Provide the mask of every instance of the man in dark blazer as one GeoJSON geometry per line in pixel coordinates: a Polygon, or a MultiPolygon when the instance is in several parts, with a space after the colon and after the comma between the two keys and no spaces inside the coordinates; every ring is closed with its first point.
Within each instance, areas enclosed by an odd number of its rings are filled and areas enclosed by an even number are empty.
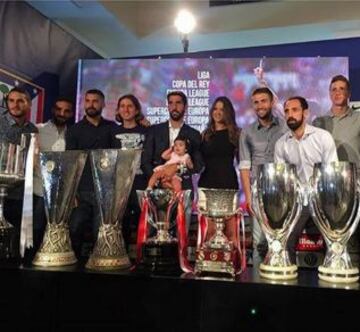
{"type": "Polygon", "coordinates": [[[193,189],[191,177],[192,173],[199,173],[203,167],[203,163],[200,151],[201,136],[198,131],[184,123],[184,117],[187,107],[187,97],[182,91],[172,91],[167,96],[168,108],[170,120],[150,127],[144,144],[144,148],[141,163],[141,167],[148,180],[153,173],[153,169],[157,166],[164,164],[165,160],[160,156],[163,152],[173,145],[174,141],[177,136],[182,136],[190,141],[190,151],[188,151],[191,157],[194,167],[190,172],[185,172],[182,176],[182,189],[193,189]]]}

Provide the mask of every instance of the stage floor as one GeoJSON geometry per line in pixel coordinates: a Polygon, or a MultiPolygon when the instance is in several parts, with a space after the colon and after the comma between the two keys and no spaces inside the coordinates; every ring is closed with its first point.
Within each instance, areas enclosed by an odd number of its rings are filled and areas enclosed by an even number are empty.
{"type": "Polygon", "coordinates": [[[358,304],[360,300],[359,284],[347,286],[322,283],[318,280],[316,270],[300,270],[298,279],[294,281],[282,282],[267,281],[260,278],[255,268],[250,267],[236,280],[209,278],[200,278],[188,275],[178,277],[146,276],[126,271],[99,272],[86,270],[78,266],[59,268],[20,267],[9,265],[1,265],[0,270],[1,291],[0,296],[0,331],[17,331],[25,329],[32,331],[135,331],[265,331],[313,331],[317,330],[336,331],[360,331],[358,304]]]}

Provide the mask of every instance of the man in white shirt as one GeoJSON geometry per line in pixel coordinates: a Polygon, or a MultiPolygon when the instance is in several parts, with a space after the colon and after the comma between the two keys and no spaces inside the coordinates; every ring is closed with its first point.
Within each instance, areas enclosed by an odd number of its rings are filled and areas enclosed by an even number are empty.
{"type": "MultiPolygon", "coordinates": [[[[309,114],[308,104],[305,98],[297,96],[288,99],[284,104],[284,108],[285,118],[290,131],[284,134],[278,141],[275,146],[274,160],[278,163],[287,163],[296,165],[297,172],[301,185],[306,186],[310,179],[313,173],[313,168],[316,163],[329,163],[338,160],[335,143],[330,133],[322,129],[314,127],[305,122],[309,114]]],[[[295,264],[295,247],[299,237],[309,217],[308,201],[305,200],[302,214],[289,238],[288,247],[291,260],[295,264]]]]}
{"type": "MultiPolygon", "coordinates": [[[[48,122],[37,125],[39,131],[38,146],[39,152],[50,151],[65,151],[65,135],[68,122],[73,116],[73,104],[69,99],[60,97],[56,100],[52,109],[52,117],[48,122]]],[[[43,187],[39,165],[36,165],[34,173],[34,250],[37,250],[41,243],[46,224],[46,220],[44,208],[43,193],[43,187]]]]}

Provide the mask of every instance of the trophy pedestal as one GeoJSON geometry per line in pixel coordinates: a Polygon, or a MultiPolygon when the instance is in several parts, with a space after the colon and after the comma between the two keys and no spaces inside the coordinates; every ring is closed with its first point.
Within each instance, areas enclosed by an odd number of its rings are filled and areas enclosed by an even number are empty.
{"type": "Polygon", "coordinates": [[[259,267],[259,273],[262,278],[264,278],[272,280],[287,280],[296,279],[297,277],[297,266],[295,265],[281,266],[275,266],[267,265],[263,263],[261,263],[259,267]]]}
{"type": "Polygon", "coordinates": [[[0,260],[5,260],[14,259],[18,256],[15,251],[16,245],[16,234],[15,229],[11,224],[7,223],[5,224],[0,225],[0,260]]]}
{"type": "Polygon", "coordinates": [[[215,275],[220,276],[235,277],[238,257],[238,251],[234,248],[231,250],[220,249],[202,248],[196,252],[196,256],[195,273],[201,275],[215,275]]]}
{"type": "Polygon", "coordinates": [[[137,266],[135,271],[148,274],[169,275],[180,275],[182,272],[179,261],[178,245],[177,241],[170,242],[160,243],[149,241],[143,245],[142,250],[142,259],[137,266]]]}
{"type": "Polygon", "coordinates": [[[331,283],[354,283],[358,281],[359,279],[359,268],[338,269],[321,266],[319,266],[318,271],[318,275],[321,280],[331,283]]]}
{"type": "Polygon", "coordinates": [[[117,223],[115,224],[104,224],[100,225],[98,234],[98,238],[92,253],[88,261],[85,266],[88,269],[99,270],[103,270],[124,269],[129,268],[131,264],[125,248],[124,242],[119,224],[117,223]]]}
{"type": "Polygon", "coordinates": [[[49,252],[42,252],[40,248],[35,257],[32,263],[33,265],[38,266],[48,267],[55,266],[63,266],[75,264],[77,260],[73,251],[61,252],[57,253],[49,252]]]}
{"type": "Polygon", "coordinates": [[[48,223],[44,236],[43,242],[40,248],[36,254],[32,264],[38,266],[50,267],[53,266],[63,266],[75,264],[77,260],[71,246],[70,238],[69,233],[69,229],[65,223],[55,224],[48,223]]]}
{"type": "Polygon", "coordinates": [[[86,264],[86,268],[88,269],[99,270],[120,269],[124,269],[129,268],[131,264],[129,259],[127,255],[110,257],[108,256],[99,256],[91,255],[87,263],[86,264]]]}

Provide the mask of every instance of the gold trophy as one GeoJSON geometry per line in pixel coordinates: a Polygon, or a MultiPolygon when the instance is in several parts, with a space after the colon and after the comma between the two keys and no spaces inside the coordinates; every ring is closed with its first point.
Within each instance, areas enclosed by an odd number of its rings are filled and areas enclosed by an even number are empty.
{"type": "Polygon", "coordinates": [[[34,257],[33,264],[39,266],[62,266],[74,264],[77,260],[72,249],[69,233],[69,228],[68,223],[79,181],[81,177],[88,153],[73,150],[75,151],[53,152],[40,152],[40,167],[43,181],[45,209],[47,218],[47,224],[42,244],[34,257]]]}
{"type": "Polygon", "coordinates": [[[98,205],[100,210],[100,225],[97,240],[92,253],[86,265],[87,269],[116,269],[130,267],[130,262],[126,251],[121,229],[121,223],[126,207],[135,175],[141,155],[141,150],[134,149],[130,150],[104,149],[102,150],[94,150],[90,152],[92,171],[94,182],[94,188],[98,205]]]}

